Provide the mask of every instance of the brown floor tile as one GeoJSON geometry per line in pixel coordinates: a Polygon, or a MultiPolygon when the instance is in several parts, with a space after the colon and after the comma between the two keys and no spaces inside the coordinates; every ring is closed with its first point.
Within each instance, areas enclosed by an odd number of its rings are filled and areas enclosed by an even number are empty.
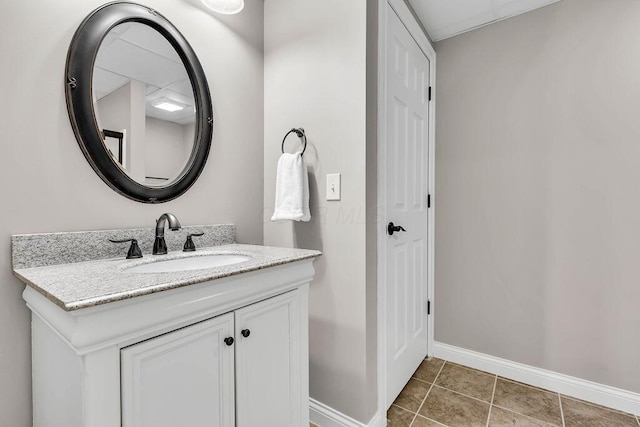
{"type": "Polygon", "coordinates": [[[600,405],[586,401],[576,398],[567,396],[565,395],[561,395],[562,399],[572,400],[581,403],[595,407],[606,411],[610,411],[624,415],[636,418],[639,416],[634,414],[625,412],[608,407],[600,405]]]}
{"type": "Polygon", "coordinates": [[[442,369],[439,374],[435,384],[442,387],[488,402],[491,402],[492,393],[495,380],[495,376],[487,373],[447,362],[442,369]]]}
{"type": "Polygon", "coordinates": [[[392,405],[387,412],[387,427],[409,427],[415,415],[415,414],[399,407],[392,405]]]}
{"type": "Polygon", "coordinates": [[[549,424],[535,419],[493,406],[491,410],[490,419],[488,426],[491,427],[509,427],[513,426],[522,427],[548,427],[549,424]]]}
{"type": "Polygon", "coordinates": [[[433,383],[441,368],[444,363],[442,359],[430,358],[424,360],[420,365],[413,375],[413,377],[430,383],[433,383]]]}
{"type": "Polygon", "coordinates": [[[562,396],[562,404],[565,422],[566,427],[582,426],[597,427],[621,427],[628,426],[637,427],[638,423],[636,418],[630,415],[587,403],[562,396]]]}
{"type": "Polygon", "coordinates": [[[428,396],[421,408],[419,414],[451,427],[484,427],[487,421],[489,409],[489,404],[464,396],[460,395],[448,390],[434,386],[428,396]]]}
{"type": "Polygon", "coordinates": [[[413,412],[417,412],[421,404],[430,388],[430,384],[425,383],[414,379],[410,379],[393,404],[395,405],[413,412]]]}
{"type": "Polygon", "coordinates": [[[442,427],[443,425],[434,421],[421,417],[423,416],[418,415],[415,419],[411,425],[411,427],[442,427]]]}
{"type": "MultiPolygon", "coordinates": [[[[438,359],[433,358],[423,361],[387,413],[388,427],[485,427],[517,426],[524,427],[562,426],[562,415],[557,393],[514,381],[503,379],[490,374],[438,359]],[[494,405],[489,415],[489,406],[492,396],[494,405]]],[[[575,399],[562,396],[565,427],[640,427],[640,416],[636,416],[575,399]]],[[[309,427],[318,427],[311,423],[309,427]]]]}
{"type": "Polygon", "coordinates": [[[550,390],[539,387],[522,382],[507,378],[502,377],[498,377],[498,379],[500,379],[512,382],[513,383],[525,386],[542,391],[546,392],[550,392],[555,393],[550,390]]]}
{"type": "Polygon", "coordinates": [[[562,418],[558,396],[558,394],[551,392],[498,378],[494,397],[493,404],[520,414],[535,418],[555,425],[562,426],[562,418]]]}

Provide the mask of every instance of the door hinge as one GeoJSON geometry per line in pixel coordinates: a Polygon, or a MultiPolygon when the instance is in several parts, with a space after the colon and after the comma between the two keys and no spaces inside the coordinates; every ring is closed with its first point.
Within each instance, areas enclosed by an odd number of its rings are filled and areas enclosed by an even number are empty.
{"type": "Polygon", "coordinates": [[[429,300],[428,299],[426,303],[427,311],[427,315],[430,315],[431,313],[431,301],[429,300]]]}
{"type": "Polygon", "coordinates": [[[431,208],[431,196],[429,193],[427,196],[427,208],[431,208]]]}
{"type": "Polygon", "coordinates": [[[428,101],[431,101],[432,99],[432,88],[433,87],[429,86],[428,91],[428,101]]]}

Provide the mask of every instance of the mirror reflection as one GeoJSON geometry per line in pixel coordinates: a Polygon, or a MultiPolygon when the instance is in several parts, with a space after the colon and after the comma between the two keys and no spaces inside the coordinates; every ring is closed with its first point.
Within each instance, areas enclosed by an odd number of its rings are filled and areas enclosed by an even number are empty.
{"type": "Polygon", "coordinates": [[[93,100],[96,119],[107,149],[113,161],[138,183],[150,187],[163,187],[171,184],[181,177],[194,148],[196,115],[193,89],[185,67],[177,52],[165,37],[148,25],[136,22],[127,22],[116,26],[107,34],[100,46],[93,70],[93,100]]]}

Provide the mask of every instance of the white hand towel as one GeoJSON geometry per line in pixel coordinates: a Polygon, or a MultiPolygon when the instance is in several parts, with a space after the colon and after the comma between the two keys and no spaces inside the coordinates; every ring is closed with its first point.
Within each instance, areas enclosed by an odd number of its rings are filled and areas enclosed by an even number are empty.
{"type": "Polygon", "coordinates": [[[309,207],[309,189],[307,168],[301,152],[294,153],[296,154],[283,153],[278,162],[277,170],[275,208],[271,221],[283,220],[310,221],[311,217],[309,207]]]}

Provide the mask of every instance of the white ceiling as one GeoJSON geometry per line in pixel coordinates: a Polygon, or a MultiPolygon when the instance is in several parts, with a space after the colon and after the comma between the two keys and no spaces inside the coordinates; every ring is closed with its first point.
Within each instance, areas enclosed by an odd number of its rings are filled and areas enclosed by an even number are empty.
{"type": "Polygon", "coordinates": [[[162,35],[149,26],[138,23],[126,23],[117,26],[109,32],[103,41],[96,57],[93,79],[93,87],[94,97],[98,100],[118,89],[131,80],[145,84],[145,108],[147,116],[182,124],[195,122],[194,97],[189,77],[181,60],[174,48],[162,35]],[[183,110],[169,112],[154,107],[162,98],[184,106],[183,110]]]}
{"type": "Polygon", "coordinates": [[[411,4],[433,41],[437,41],[451,37],[494,22],[505,19],[554,3],[561,0],[408,0],[411,4]]]}

